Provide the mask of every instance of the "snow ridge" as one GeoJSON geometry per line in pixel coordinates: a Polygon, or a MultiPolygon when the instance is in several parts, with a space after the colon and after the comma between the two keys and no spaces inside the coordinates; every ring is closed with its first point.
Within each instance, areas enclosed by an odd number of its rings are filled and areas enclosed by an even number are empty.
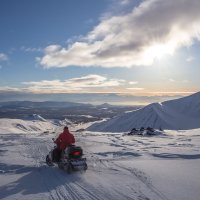
{"type": "Polygon", "coordinates": [[[167,101],[160,103],[154,103],[146,106],[138,110],[126,113],[104,122],[96,124],[94,124],[88,128],[89,131],[108,132],[123,132],[129,131],[133,128],[150,127],[157,129],[162,128],[162,129],[177,130],[184,130],[191,129],[200,128],[200,92],[199,92],[192,95],[178,99],[167,101]]]}

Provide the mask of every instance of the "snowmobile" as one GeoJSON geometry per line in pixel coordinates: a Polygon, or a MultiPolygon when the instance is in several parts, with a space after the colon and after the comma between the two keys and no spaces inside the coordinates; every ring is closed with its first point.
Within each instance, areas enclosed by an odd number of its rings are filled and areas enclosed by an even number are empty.
{"type": "MultiPolygon", "coordinates": [[[[59,161],[55,161],[53,158],[53,151],[52,149],[46,157],[46,162],[48,166],[54,166],[54,163],[57,164],[60,169],[62,169],[68,173],[70,173],[73,171],[86,171],[87,169],[87,167],[86,158],[83,158],[83,151],[81,147],[73,145],[70,145],[70,146],[63,151],[62,151],[60,160],[59,161]]],[[[54,146],[54,149],[58,147],[56,146],[54,146]]]]}

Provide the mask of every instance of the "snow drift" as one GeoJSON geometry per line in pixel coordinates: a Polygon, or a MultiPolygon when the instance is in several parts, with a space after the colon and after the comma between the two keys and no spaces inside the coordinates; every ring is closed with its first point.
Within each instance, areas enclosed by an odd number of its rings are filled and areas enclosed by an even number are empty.
{"type": "Polygon", "coordinates": [[[200,128],[200,92],[199,92],[192,95],[178,99],[167,101],[160,103],[154,103],[147,106],[138,110],[126,113],[104,122],[100,123],[96,123],[88,128],[89,131],[108,132],[123,132],[129,131],[133,128],[150,127],[157,129],[163,128],[161,129],[178,130],[185,130],[189,129],[200,128]]]}

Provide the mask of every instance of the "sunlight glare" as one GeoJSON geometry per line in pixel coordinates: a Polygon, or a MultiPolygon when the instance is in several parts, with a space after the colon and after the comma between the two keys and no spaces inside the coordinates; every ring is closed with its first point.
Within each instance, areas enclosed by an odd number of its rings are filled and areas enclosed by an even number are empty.
{"type": "Polygon", "coordinates": [[[156,58],[156,60],[160,60],[166,55],[172,55],[174,51],[173,50],[172,46],[169,42],[168,44],[164,43],[162,44],[155,44],[149,47],[144,53],[144,58],[147,62],[151,62],[155,60],[156,58]]]}

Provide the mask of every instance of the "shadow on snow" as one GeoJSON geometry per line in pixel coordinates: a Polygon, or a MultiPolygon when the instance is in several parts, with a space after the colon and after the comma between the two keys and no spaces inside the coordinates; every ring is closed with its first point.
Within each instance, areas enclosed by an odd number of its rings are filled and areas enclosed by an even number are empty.
{"type": "Polygon", "coordinates": [[[162,153],[160,154],[152,154],[152,156],[160,158],[169,159],[200,159],[200,154],[180,154],[166,153],[162,153]]]}
{"type": "Polygon", "coordinates": [[[0,187],[0,199],[19,193],[23,195],[27,195],[43,193],[48,193],[60,186],[63,185],[68,184],[72,182],[77,182],[80,178],[79,174],[68,175],[66,172],[62,171],[56,167],[50,168],[45,165],[37,167],[37,166],[14,165],[11,165],[0,163],[0,176],[5,175],[4,177],[2,176],[1,181],[3,177],[4,179],[8,175],[10,175],[9,178],[13,176],[14,181],[0,187]]]}

